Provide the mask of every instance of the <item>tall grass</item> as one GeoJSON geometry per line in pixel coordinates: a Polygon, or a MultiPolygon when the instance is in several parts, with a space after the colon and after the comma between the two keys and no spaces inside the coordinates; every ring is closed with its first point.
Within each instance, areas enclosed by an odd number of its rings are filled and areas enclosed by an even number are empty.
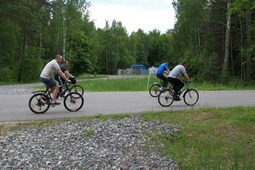
{"type": "Polygon", "coordinates": [[[159,150],[162,154],[175,159],[180,165],[181,169],[243,169],[250,170],[255,169],[255,107],[234,107],[236,108],[216,109],[205,109],[181,112],[149,113],[141,115],[147,120],[159,120],[173,123],[179,126],[182,130],[181,134],[173,139],[173,137],[169,135],[154,135],[152,140],[156,142],[159,150]]]}

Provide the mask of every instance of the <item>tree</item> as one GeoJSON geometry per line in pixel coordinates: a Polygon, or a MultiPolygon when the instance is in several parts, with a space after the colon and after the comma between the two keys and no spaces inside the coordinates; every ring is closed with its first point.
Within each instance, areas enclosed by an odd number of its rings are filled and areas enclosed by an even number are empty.
{"type": "MultiPolygon", "coordinates": [[[[225,42],[225,52],[223,65],[223,69],[222,74],[223,74],[223,78],[226,79],[228,74],[229,58],[229,49],[230,49],[229,45],[230,37],[231,21],[231,14],[228,14],[227,16],[226,27],[225,42]]],[[[231,6],[231,0],[227,0],[227,11],[229,11],[231,6]]]]}

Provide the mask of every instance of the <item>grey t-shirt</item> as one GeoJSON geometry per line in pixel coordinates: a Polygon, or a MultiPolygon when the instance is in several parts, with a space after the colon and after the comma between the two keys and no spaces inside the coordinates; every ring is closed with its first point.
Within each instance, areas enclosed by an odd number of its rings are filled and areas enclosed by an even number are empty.
{"type": "Polygon", "coordinates": [[[54,59],[47,64],[46,65],[41,73],[40,77],[47,79],[51,79],[50,78],[54,73],[57,69],[60,69],[60,67],[56,60],[54,59]]]}
{"type": "Polygon", "coordinates": [[[169,77],[173,78],[177,78],[180,74],[184,74],[186,71],[186,70],[184,66],[180,64],[181,65],[178,65],[172,69],[168,76],[169,77]]]}

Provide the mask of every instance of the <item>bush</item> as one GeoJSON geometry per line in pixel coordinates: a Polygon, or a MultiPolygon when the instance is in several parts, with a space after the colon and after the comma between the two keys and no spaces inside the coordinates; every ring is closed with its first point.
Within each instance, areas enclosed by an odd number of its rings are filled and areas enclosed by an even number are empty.
{"type": "Polygon", "coordinates": [[[7,66],[7,67],[0,68],[0,74],[1,72],[0,77],[0,81],[3,82],[11,82],[15,81],[15,71],[11,69],[11,68],[7,66]]]}

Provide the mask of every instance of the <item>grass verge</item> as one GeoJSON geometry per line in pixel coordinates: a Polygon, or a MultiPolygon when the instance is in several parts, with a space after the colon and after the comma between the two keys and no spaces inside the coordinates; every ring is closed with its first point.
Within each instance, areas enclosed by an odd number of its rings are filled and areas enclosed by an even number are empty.
{"type": "MultiPolygon", "coordinates": [[[[255,107],[234,107],[232,108],[208,109],[191,110],[180,112],[158,112],[144,113],[139,115],[145,120],[150,121],[161,121],[173,124],[179,128],[181,128],[181,132],[179,136],[175,137],[166,134],[162,135],[156,133],[150,136],[148,143],[153,143],[153,146],[148,145],[148,151],[155,151],[174,160],[179,163],[181,169],[240,169],[251,170],[255,169],[255,107]]],[[[106,115],[99,114],[92,117],[84,117],[72,119],[50,120],[26,122],[11,125],[3,124],[0,125],[1,131],[0,135],[3,135],[8,132],[25,126],[34,127],[45,127],[50,128],[53,123],[60,123],[66,121],[86,121],[96,118],[104,121],[108,119],[119,119],[129,117],[129,114],[122,115],[106,115]]],[[[93,135],[92,131],[88,131],[87,134],[89,136],[93,135]]]]}
{"type": "MultiPolygon", "coordinates": [[[[124,78],[116,79],[88,79],[84,81],[78,83],[83,86],[86,92],[87,91],[93,91],[97,92],[106,91],[112,92],[113,91],[147,91],[152,84],[156,82],[160,82],[158,78],[157,79],[155,75],[151,75],[149,78],[147,75],[141,76],[142,75],[137,76],[124,76],[124,78]]],[[[254,85],[250,84],[249,86],[247,85],[243,85],[242,83],[230,82],[231,83],[225,85],[218,83],[213,84],[211,83],[205,82],[201,83],[197,82],[192,82],[189,86],[190,88],[194,88],[198,90],[253,90],[255,89],[254,85]]]]}
{"type": "Polygon", "coordinates": [[[156,120],[174,123],[178,125],[182,130],[181,134],[176,139],[169,135],[154,135],[151,140],[156,142],[158,151],[164,155],[175,159],[180,165],[181,169],[251,169],[249,170],[255,169],[255,107],[233,107],[235,108],[217,109],[205,109],[190,111],[168,113],[170,112],[142,114],[142,116],[147,120],[156,120]]]}

